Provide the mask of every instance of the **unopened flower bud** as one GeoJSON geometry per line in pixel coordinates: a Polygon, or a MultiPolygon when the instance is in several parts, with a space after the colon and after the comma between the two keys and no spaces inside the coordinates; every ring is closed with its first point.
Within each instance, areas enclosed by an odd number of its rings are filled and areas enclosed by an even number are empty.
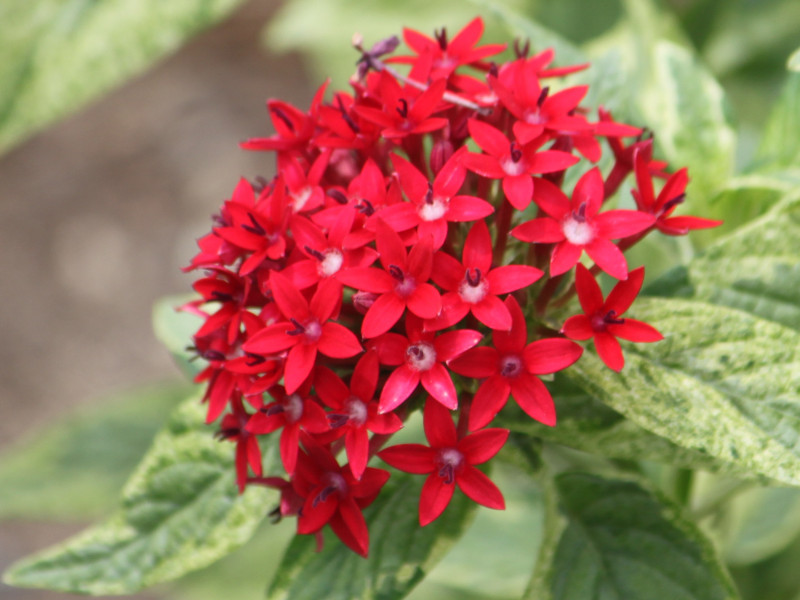
{"type": "Polygon", "coordinates": [[[441,169],[454,153],[454,148],[452,143],[446,139],[438,140],[432,145],[430,164],[434,175],[438,174],[441,169]]]}
{"type": "Polygon", "coordinates": [[[379,295],[368,292],[360,291],[353,295],[352,299],[354,308],[361,314],[365,314],[375,301],[379,295]]]}

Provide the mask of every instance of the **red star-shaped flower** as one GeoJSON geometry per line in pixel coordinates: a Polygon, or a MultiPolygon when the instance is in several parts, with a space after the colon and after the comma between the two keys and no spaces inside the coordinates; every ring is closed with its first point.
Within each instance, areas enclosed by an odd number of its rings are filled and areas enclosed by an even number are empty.
{"type": "Polygon", "coordinates": [[[489,461],[500,450],[507,440],[509,431],[504,429],[486,429],[458,439],[451,413],[437,402],[426,401],[424,412],[424,427],[429,446],[418,444],[401,444],[384,449],[377,455],[390,465],[404,472],[429,475],[423,486],[419,506],[419,522],[423,527],[439,517],[451,500],[456,485],[471,499],[477,503],[495,509],[505,509],[502,493],[488,477],[474,466],[489,461]]]}
{"type": "Polygon", "coordinates": [[[655,342],[664,338],[654,327],[640,321],[620,316],[630,307],[640,290],[644,279],[644,268],[641,267],[630,272],[627,280],[618,282],[604,302],[602,291],[589,270],[579,263],[576,269],[576,291],[584,314],[569,317],[560,331],[570,339],[583,340],[593,339],[598,354],[605,364],[613,370],[619,372],[624,367],[624,359],[620,345],[616,338],[637,342],[655,342]]]}
{"type": "Polygon", "coordinates": [[[573,342],[561,338],[545,339],[527,343],[527,329],[524,314],[512,295],[504,301],[513,321],[510,330],[493,330],[494,347],[472,348],[450,363],[451,369],[458,374],[470,377],[485,379],[473,399],[469,419],[469,430],[474,431],[487,425],[504,406],[511,394],[525,412],[534,419],[553,427],[556,423],[556,412],[551,395],[538,376],[563,370],[577,361],[583,352],[582,348],[573,342]]]}
{"type": "Polygon", "coordinates": [[[556,186],[546,181],[540,182],[536,202],[548,216],[533,219],[513,228],[511,235],[523,241],[535,243],[555,243],[550,262],[550,275],[555,276],[564,273],[576,264],[584,249],[600,268],[617,279],[625,279],[628,274],[626,261],[622,251],[610,240],[623,238],[640,233],[653,224],[654,220],[652,215],[637,211],[625,210],[614,210],[599,212],[603,202],[603,178],[598,168],[593,168],[581,177],[575,187],[571,200],[556,186]]]}
{"type": "Polygon", "coordinates": [[[270,288],[275,302],[287,321],[269,325],[254,335],[243,346],[245,352],[261,355],[271,355],[289,349],[285,365],[284,383],[288,394],[294,393],[312,371],[318,352],[332,358],[349,358],[361,352],[362,348],[355,335],[342,325],[329,321],[341,303],[340,287],[334,279],[326,279],[321,281],[310,303],[285,276],[278,272],[273,271],[270,276],[270,288]]]}
{"type": "Polygon", "coordinates": [[[391,475],[383,469],[366,468],[360,480],[356,479],[347,465],[340,466],[330,451],[316,442],[308,435],[304,434],[301,439],[305,451],[299,453],[297,468],[292,483],[295,490],[305,501],[298,517],[298,534],[314,534],[328,523],[338,537],[351,549],[364,557],[368,555],[369,537],[367,526],[361,510],[371,504],[391,475]]]}
{"type": "Polygon", "coordinates": [[[438,317],[425,323],[425,329],[432,331],[446,328],[459,322],[470,312],[485,325],[493,329],[509,330],[513,324],[511,314],[498,296],[526,287],[539,279],[543,273],[537,268],[524,265],[509,265],[491,268],[493,250],[490,233],[485,221],[478,221],[471,227],[464,244],[462,262],[443,252],[437,252],[434,259],[433,281],[448,292],[442,297],[442,311],[438,317]]]}

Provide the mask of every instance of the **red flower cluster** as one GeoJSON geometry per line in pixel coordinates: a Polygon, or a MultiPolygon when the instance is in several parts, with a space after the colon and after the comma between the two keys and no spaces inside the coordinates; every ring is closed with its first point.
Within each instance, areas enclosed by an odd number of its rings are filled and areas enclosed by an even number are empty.
{"type": "Polygon", "coordinates": [[[653,178],[664,178],[665,164],[652,160],[652,140],[600,109],[596,122],[581,104],[587,86],[565,87],[560,78],[586,66],[551,68],[552,50],[529,56],[517,46],[516,57],[504,62],[485,62],[506,49],[499,45],[478,46],[484,24],[476,18],[450,41],[443,29],[432,38],[408,29],[403,35],[413,54],[382,59],[400,44],[395,37],[363,50],[351,92],[319,90],[307,112],[275,99],[267,105],[276,134],[243,142],[244,149],[275,152],[278,174],[269,181],[239,182],[188,268],[206,272],[193,286],[201,297],[184,308],[205,317],[194,338],[194,349],[208,364],[196,379],[205,382],[209,424],[222,416],[219,435],[236,443],[236,472],[240,489],[253,482],[281,489],[281,515],[297,514],[299,534],[317,533],[327,524],[352,550],[366,556],[370,538],[362,510],[378,495],[390,472],[367,466],[375,455],[399,470],[427,475],[420,500],[420,521],[424,526],[443,513],[457,485],[471,500],[492,508],[504,507],[503,495],[477,466],[491,459],[504,445],[509,431],[487,427],[511,397],[532,418],[554,427],[557,409],[541,376],[567,368],[582,356],[583,348],[567,338],[593,341],[601,358],[615,371],[624,365],[617,337],[646,343],[661,338],[653,328],[622,316],[638,294],[644,270],[629,271],[623,252],[651,230],[673,235],[717,224],[700,218],[670,216],[685,195],[686,169],[671,175],[656,195],[653,178]],[[382,448],[412,410],[423,409],[427,445],[405,444],[382,448]],[[271,434],[280,435],[280,453],[287,478],[262,473],[260,439],[271,434]],[[609,209],[606,205],[630,173],[634,173],[636,210],[609,209]],[[547,308],[567,302],[576,292],[584,314],[554,323],[547,308]],[[605,301],[594,277],[601,270],[620,281],[605,301]],[[615,159],[608,175],[589,165],[601,159],[605,140],[615,159]],[[565,174],[573,169],[584,174],[565,191],[565,174]],[[589,270],[580,262],[584,250],[594,265],[589,270]],[[407,65],[407,76],[396,72],[395,64],[407,65]],[[577,264],[576,285],[568,281],[577,264]]]}

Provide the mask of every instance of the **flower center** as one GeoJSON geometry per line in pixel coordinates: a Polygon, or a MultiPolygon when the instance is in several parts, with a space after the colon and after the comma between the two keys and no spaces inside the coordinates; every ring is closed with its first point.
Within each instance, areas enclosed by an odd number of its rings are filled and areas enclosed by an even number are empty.
{"type": "Polygon", "coordinates": [[[447,199],[444,199],[437,196],[432,198],[430,202],[426,201],[419,206],[418,211],[420,218],[424,221],[434,221],[442,218],[448,212],[448,204],[447,199]]]}
{"type": "Polygon", "coordinates": [[[523,371],[523,363],[521,358],[517,355],[508,355],[500,358],[499,366],[500,374],[504,377],[511,378],[516,377],[523,371]]]}
{"type": "Polygon", "coordinates": [[[436,361],[436,352],[432,344],[425,342],[418,342],[409,346],[406,351],[406,361],[409,367],[416,371],[428,371],[433,367],[436,361]]]}
{"type": "Polygon", "coordinates": [[[598,312],[591,317],[590,321],[592,329],[597,332],[603,332],[607,330],[608,325],[617,324],[617,325],[624,324],[625,320],[622,318],[617,318],[617,314],[615,310],[611,310],[606,313],[598,312]]]}
{"type": "Polygon", "coordinates": [[[389,265],[388,271],[395,280],[395,291],[400,298],[405,299],[413,294],[417,287],[416,282],[413,277],[406,273],[397,265],[389,265]]]}
{"type": "Polygon", "coordinates": [[[329,471],[324,474],[322,478],[323,488],[313,500],[312,506],[316,507],[319,503],[324,502],[334,493],[338,492],[340,497],[345,497],[348,493],[348,486],[344,478],[341,474],[329,471]]]}
{"type": "Polygon", "coordinates": [[[462,467],[464,460],[464,456],[461,452],[454,448],[444,448],[439,451],[435,461],[439,467],[438,475],[443,479],[445,484],[453,484],[455,480],[455,474],[462,467]]]}
{"type": "Polygon", "coordinates": [[[583,246],[591,242],[595,236],[595,232],[592,225],[579,215],[574,214],[567,217],[562,224],[562,230],[567,241],[575,245],[583,246]]]}
{"type": "Polygon", "coordinates": [[[329,277],[333,275],[339,271],[343,263],[343,255],[341,251],[335,248],[326,249],[322,254],[323,257],[318,266],[318,271],[322,276],[329,277]]]}
{"type": "Polygon", "coordinates": [[[366,404],[354,395],[347,400],[345,406],[350,422],[356,426],[363,426],[367,419],[368,413],[366,404]]]}
{"type": "Polygon", "coordinates": [[[487,295],[489,286],[486,279],[481,277],[481,270],[476,268],[473,275],[470,269],[467,269],[464,279],[459,287],[458,293],[460,298],[465,302],[469,304],[476,304],[482,301],[487,295]]]}
{"type": "Polygon", "coordinates": [[[316,318],[310,319],[303,324],[294,318],[289,319],[294,326],[295,324],[295,329],[285,332],[289,335],[297,336],[302,334],[304,343],[311,344],[317,343],[322,334],[322,326],[316,318]]]}
{"type": "Polygon", "coordinates": [[[299,191],[295,193],[291,194],[292,202],[292,207],[295,213],[301,211],[312,195],[313,191],[310,186],[306,186],[306,187],[299,191]]]}
{"type": "Polygon", "coordinates": [[[283,407],[287,422],[294,423],[300,420],[303,414],[303,402],[301,397],[297,394],[291,394],[284,400],[283,407]]]}

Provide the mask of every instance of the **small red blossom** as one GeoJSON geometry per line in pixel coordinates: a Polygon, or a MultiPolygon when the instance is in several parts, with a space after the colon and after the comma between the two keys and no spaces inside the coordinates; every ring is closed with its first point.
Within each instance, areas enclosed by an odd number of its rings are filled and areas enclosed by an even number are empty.
{"type": "Polygon", "coordinates": [[[285,276],[273,271],[270,276],[270,288],[275,302],[287,321],[268,326],[251,337],[243,346],[246,352],[261,355],[269,355],[289,349],[285,365],[284,383],[288,394],[296,391],[312,371],[318,352],[333,358],[350,358],[363,350],[355,335],[342,325],[329,320],[338,309],[341,302],[340,287],[336,281],[329,279],[321,281],[310,303],[285,276]]]}
{"type": "Polygon", "coordinates": [[[473,399],[469,416],[469,430],[474,431],[487,425],[504,406],[511,394],[522,409],[532,418],[550,426],[556,426],[556,412],[552,397],[539,376],[563,370],[576,362],[584,351],[578,344],[561,338],[545,339],[527,343],[527,327],[523,312],[512,295],[504,301],[513,321],[510,330],[493,330],[494,347],[472,348],[450,363],[450,368],[459,375],[484,379],[473,399]]]}
{"type": "Polygon", "coordinates": [[[369,432],[385,435],[393,433],[402,428],[402,422],[394,413],[378,414],[378,404],[373,398],[377,387],[379,371],[378,357],[376,351],[369,351],[359,361],[354,368],[349,387],[332,371],[325,367],[318,367],[315,374],[315,389],[320,398],[333,411],[326,414],[334,438],[345,436],[345,448],[351,469],[355,478],[360,479],[364,473],[369,457],[369,432]]]}
{"type": "Polygon", "coordinates": [[[360,480],[354,477],[348,465],[340,466],[330,451],[318,443],[309,435],[303,435],[302,442],[305,451],[299,453],[296,473],[292,481],[294,489],[305,501],[298,516],[298,534],[312,534],[320,531],[325,524],[329,524],[338,537],[355,552],[366,558],[369,547],[369,535],[362,509],[371,504],[390,476],[389,472],[375,468],[366,468],[360,480]]]}
{"type": "Polygon", "coordinates": [[[514,208],[524,211],[534,197],[534,180],[532,175],[562,171],[578,162],[579,158],[569,153],[556,150],[538,151],[539,147],[547,140],[542,138],[523,145],[516,141],[510,141],[502,132],[488,124],[472,118],[468,123],[469,131],[475,141],[487,154],[468,153],[463,160],[467,168],[485,177],[503,180],[502,186],[506,197],[514,208]]]}
{"type": "Polygon", "coordinates": [[[393,333],[388,333],[375,340],[373,344],[377,350],[380,362],[385,365],[397,367],[391,374],[384,385],[379,401],[379,413],[386,413],[392,411],[408,399],[420,383],[436,401],[449,409],[455,409],[458,405],[457,393],[453,381],[444,363],[453,359],[478,343],[483,336],[480,332],[472,330],[453,330],[439,335],[423,331],[421,319],[408,315],[406,319],[406,329],[408,337],[393,333]]]}
{"type": "Polygon", "coordinates": [[[613,277],[623,280],[628,276],[627,263],[621,251],[611,240],[627,237],[642,232],[654,223],[654,218],[649,214],[628,210],[614,210],[599,212],[603,202],[603,178],[598,168],[593,168],[581,177],[574,188],[571,201],[556,185],[543,181],[540,187],[542,193],[537,196],[537,204],[549,216],[536,218],[521,224],[512,230],[511,235],[523,241],[534,243],[555,243],[550,262],[550,276],[563,274],[575,265],[585,250],[598,266],[613,277]]]}
{"type": "Polygon", "coordinates": [[[301,429],[314,433],[323,433],[329,429],[324,410],[308,394],[308,386],[296,393],[287,393],[283,386],[275,385],[267,391],[274,401],[260,408],[259,412],[254,414],[247,424],[246,430],[252,434],[269,434],[281,428],[280,447],[280,453],[285,470],[289,475],[294,472],[297,459],[298,446],[301,429]]]}
{"type": "Polygon", "coordinates": [[[493,329],[509,330],[512,326],[512,317],[506,306],[498,297],[525,287],[537,281],[542,275],[542,271],[534,267],[523,265],[506,265],[491,269],[493,247],[488,227],[484,221],[477,221],[466,236],[461,263],[445,252],[437,252],[434,259],[433,281],[448,292],[442,297],[442,311],[438,317],[425,323],[425,329],[431,331],[443,329],[459,322],[470,312],[483,324],[493,329]]]}
{"type": "Polygon", "coordinates": [[[222,420],[217,436],[221,439],[226,439],[236,443],[236,454],[235,463],[236,467],[237,483],[240,493],[244,491],[248,476],[248,465],[257,476],[262,476],[262,464],[261,453],[257,437],[245,428],[251,416],[245,411],[240,395],[236,395],[231,401],[232,412],[225,415],[222,420]]]}
{"type": "Polygon", "coordinates": [[[366,338],[373,338],[386,332],[399,320],[406,308],[412,313],[422,318],[435,318],[441,310],[441,297],[435,287],[428,283],[433,265],[433,247],[431,238],[427,237],[416,244],[408,254],[400,236],[382,220],[378,220],[376,244],[384,270],[373,268],[353,268],[345,270],[339,277],[340,281],[358,290],[379,294],[366,313],[362,325],[362,335],[366,338]]]}
{"type": "Polygon", "coordinates": [[[486,429],[458,439],[450,411],[436,402],[426,402],[424,412],[424,427],[429,446],[418,444],[402,444],[383,449],[378,455],[382,460],[401,471],[418,474],[429,474],[423,486],[420,498],[419,513],[420,525],[425,526],[440,516],[452,498],[456,484],[471,500],[490,508],[502,510],[506,507],[502,494],[492,481],[474,465],[483,464],[497,454],[508,438],[509,431],[504,429],[486,429]]]}
{"type": "Polygon", "coordinates": [[[686,235],[690,230],[712,228],[721,225],[722,221],[690,216],[670,216],[677,206],[685,200],[685,191],[689,180],[687,168],[683,168],[670,176],[657,196],[654,192],[651,170],[652,145],[648,144],[637,149],[634,155],[634,170],[638,189],[631,190],[638,209],[643,212],[653,215],[656,220],[654,225],[658,230],[667,235],[686,235]]]}
{"type": "Polygon", "coordinates": [[[576,290],[584,314],[569,317],[562,328],[562,333],[571,339],[584,340],[592,339],[599,356],[608,367],[617,372],[621,371],[624,365],[622,350],[617,338],[635,342],[655,342],[663,339],[662,334],[646,323],[633,319],[621,317],[634,301],[640,290],[644,279],[644,268],[641,267],[630,272],[627,280],[618,282],[604,301],[602,291],[589,270],[579,263],[576,270],[576,290]]]}

